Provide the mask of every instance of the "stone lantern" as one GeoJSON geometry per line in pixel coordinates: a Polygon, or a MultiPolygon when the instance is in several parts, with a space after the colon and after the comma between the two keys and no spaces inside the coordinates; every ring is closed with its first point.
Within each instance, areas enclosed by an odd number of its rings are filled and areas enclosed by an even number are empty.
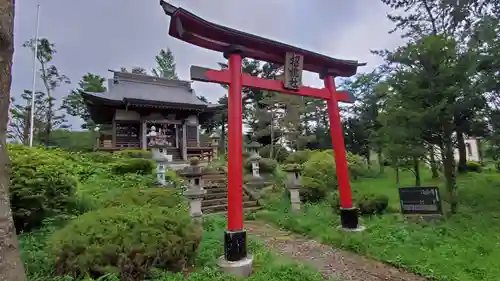
{"type": "Polygon", "coordinates": [[[259,171],[259,162],[261,158],[261,156],[255,153],[251,155],[248,160],[251,163],[252,167],[252,176],[255,178],[261,178],[259,171]]]}
{"type": "Polygon", "coordinates": [[[259,190],[264,186],[265,182],[264,178],[260,175],[259,168],[259,162],[261,158],[258,154],[253,154],[249,157],[248,161],[251,163],[252,171],[252,175],[250,179],[246,182],[247,186],[252,188],[255,190],[259,190]]]}
{"type": "Polygon", "coordinates": [[[168,160],[166,152],[166,149],[158,146],[153,146],[151,147],[152,157],[153,159],[156,163],[156,168],[157,182],[162,186],[166,186],[166,181],[165,177],[166,167],[168,160]]]}
{"type": "Polygon", "coordinates": [[[247,145],[247,149],[250,154],[259,154],[259,148],[261,147],[260,143],[254,141],[252,142],[247,145]]]}
{"type": "Polygon", "coordinates": [[[202,169],[199,165],[199,159],[195,157],[190,159],[190,165],[183,170],[181,174],[187,181],[187,188],[183,193],[187,198],[189,202],[190,208],[190,216],[196,220],[201,221],[202,213],[202,201],[205,196],[206,192],[203,187],[204,185],[202,177],[203,173],[202,169]]]}
{"type": "Polygon", "coordinates": [[[286,185],[290,193],[290,197],[293,211],[297,211],[300,210],[301,201],[300,200],[300,194],[299,189],[300,191],[301,184],[300,179],[301,181],[300,174],[301,169],[300,165],[296,164],[289,164],[284,167],[284,169],[286,172],[287,176],[286,185]]]}
{"type": "Polygon", "coordinates": [[[218,158],[218,153],[220,141],[220,138],[218,134],[215,133],[210,136],[211,142],[211,146],[213,150],[213,159],[218,158]]]}

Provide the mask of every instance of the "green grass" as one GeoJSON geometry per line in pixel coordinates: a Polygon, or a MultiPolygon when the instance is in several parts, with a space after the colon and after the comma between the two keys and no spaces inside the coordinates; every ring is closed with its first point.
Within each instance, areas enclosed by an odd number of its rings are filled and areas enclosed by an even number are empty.
{"type": "MultiPolygon", "coordinates": [[[[217,259],[223,254],[223,233],[226,228],[226,222],[224,217],[216,216],[210,216],[205,219],[204,224],[204,233],[195,267],[197,269],[186,278],[181,273],[177,274],[159,271],[155,272],[150,281],[175,281],[179,280],[198,281],[212,281],[223,280],[227,281],[238,280],[236,277],[225,274],[219,270],[216,264],[217,259]]],[[[247,280],[260,281],[281,281],[290,280],[313,281],[325,280],[321,275],[310,268],[302,265],[295,264],[283,258],[276,256],[264,248],[264,246],[258,241],[250,239],[249,244],[249,252],[254,256],[254,274],[247,280]]],[[[20,237],[22,252],[22,256],[30,281],[77,281],[67,277],[54,277],[54,262],[50,255],[47,253],[46,244],[47,239],[56,228],[48,226],[38,231],[23,235],[20,237]]],[[[115,276],[107,276],[98,280],[103,281],[118,281],[119,279],[115,276]]],[[[78,281],[92,281],[90,279],[78,281]]]]}
{"type": "MultiPolygon", "coordinates": [[[[258,218],[267,220],[287,229],[313,237],[321,242],[362,254],[409,270],[436,280],[474,281],[479,280],[497,280],[500,275],[498,264],[500,256],[500,174],[490,173],[470,173],[458,178],[460,202],[459,213],[439,222],[429,223],[406,221],[397,213],[363,219],[363,223],[367,228],[363,233],[346,233],[336,230],[340,220],[327,204],[311,205],[305,207],[302,214],[296,215],[289,212],[289,203],[283,202],[272,205],[270,209],[257,214],[258,218]]],[[[399,200],[393,172],[389,170],[385,176],[379,178],[362,180],[353,183],[353,189],[363,192],[388,195],[391,207],[399,211],[399,200]]],[[[401,186],[412,186],[414,179],[411,173],[406,172],[401,175],[401,186]]],[[[442,184],[440,181],[430,180],[425,172],[423,185],[442,184]]]]}

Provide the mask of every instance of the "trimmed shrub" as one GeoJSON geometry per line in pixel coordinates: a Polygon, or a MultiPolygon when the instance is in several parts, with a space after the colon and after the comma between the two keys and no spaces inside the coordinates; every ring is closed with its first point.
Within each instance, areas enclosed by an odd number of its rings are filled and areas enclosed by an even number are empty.
{"type": "Polygon", "coordinates": [[[314,152],[308,161],[304,163],[302,174],[302,187],[300,191],[302,201],[307,202],[318,202],[325,199],[328,191],[332,191],[337,189],[337,183],[335,165],[334,157],[330,151],[325,151],[321,152],[314,152]]]}
{"type": "Polygon", "coordinates": [[[123,150],[114,152],[117,156],[127,158],[138,158],[151,159],[152,157],[152,152],[146,150],[136,149],[130,149],[128,150],[123,150]]]}
{"type": "MultiPolygon", "coordinates": [[[[387,209],[389,200],[387,196],[383,195],[379,195],[369,194],[359,195],[355,193],[353,195],[355,204],[359,209],[360,214],[365,215],[382,214],[387,209]]],[[[341,206],[340,201],[339,193],[335,190],[328,198],[328,202],[334,211],[337,212],[339,211],[341,206]]]]}
{"type": "Polygon", "coordinates": [[[143,280],[150,272],[153,267],[175,272],[181,271],[185,267],[192,262],[201,239],[201,230],[200,226],[192,222],[187,212],[173,208],[143,208],[136,206],[107,208],[87,213],[77,218],[53,235],[50,242],[51,254],[55,256],[56,262],[56,274],[61,275],[67,275],[77,278],[89,277],[96,278],[112,273],[119,275],[121,281],[128,281],[143,280]]]}
{"type": "Polygon", "coordinates": [[[12,209],[15,226],[17,231],[27,231],[39,227],[44,219],[56,215],[68,215],[76,202],[75,192],[77,184],[76,180],[72,175],[71,165],[67,165],[67,160],[40,148],[22,148],[10,146],[11,175],[10,184],[10,201],[12,209]]]}
{"type": "Polygon", "coordinates": [[[128,188],[124,189],[116,189],[107,193],[102,200],[102,207],[124,207],[136,205],[137,206],[151,206],[181,209],[187,211],[187,204],[179,190],[163,188],[128,188]]]}
{"type": "Polygon", "coordinates": [[[372,176],[373,176],[373,172],[369,170],[369,168],[365,161],[358,155],[348,152],[346,154],[348,165],[349,172],[351,179],[355,180],[361,177],[372,176]]]}
{"type": "Polygon", "coordinates": [[[466,164],[467,166],[467,170],[473,172],[482,172],[482,164],[476,161],[469,160],[466,164]]]}
{"type": "MultiPolygon", "coordinates": [[[[303,164],[301,195],[304,195],[303,200],[307,202],[316,202],[325,198],[327,191],[332,191],[337,190],[338,184],[336,174],[336,165],[333,153],[329,150],[313,152],[308,161],[303,164]]],[[[351,179],[356,179],[363,176],[371,176],[371,172],[369,171],[368,167],[359,156],[348,152],[346,156],[351,179]]]]}
{"type": "Polygon", "coordinates": [[[366,215],[381,214],[387,209],[389,198],[385,195],[364,194],[360,198],[356,200],[360,211],[361,215],[366,215]]]}
{"type": "Polygon", "coordinates": [[[150,174],[154,168],[154,164],[152,160],[147,159],[135,158],[128,159],[124,159],[117,162],[112,165],[112,173],[119,175],[130,173],[142,174],[142,175],[146,174],[150,174]]]}
{"type": "Polygon", "coordinates": [[[293,164],[291,163],[298,164],[304,164],[310,158],[313,153],[313,151],[311,150],[302,150],[291,153],[284,161],[286,164],[293,164]]]}

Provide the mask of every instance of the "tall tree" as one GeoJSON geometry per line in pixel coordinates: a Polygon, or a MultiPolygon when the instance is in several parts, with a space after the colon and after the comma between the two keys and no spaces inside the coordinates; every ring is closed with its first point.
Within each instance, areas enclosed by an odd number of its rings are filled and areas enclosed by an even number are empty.
{"type": "Polygon", "coordinates": [[[19,244],[14,226],[10,204],[9,193],[9,158],[7,153],[6,140],[10,98],[10,92],[12,77],[12,62],[14,50],[14,24],[15,4],[15,0],[1,0],[0,3],[0,280],[17,281],[25,281],[26,277],[21,259],[20,260],[19,244]]]}
{"type": "MultiPolygon", "coordinates": [[[[17,140],[27,146],[29,143],[31,119],[31,103],[33,96],[31,91],[25,90],[21,97],[22,103],[16,105],[16,99],[11,96],[10,115],[10,120],[7,134],[7,138],[17,140]]],[[[35,113],[32,120],[34,120],[33,133],[34,137],[40,136],[46,126],[44,122],[47,108],[47,98],[44,92],[37,92],[35,95],[35,107],[34,105],[35,113]]]]}
{"type": "Polygon", "coordinates": [[[64,116],[57,116],[57,110],[54,110],[55,100],[53,96],[53,91],[62,84],[69,84],[70,82],[69,78],[65,75],[60,73],[58,68],[52,64],[53,57],[57,52],[55,48],[55,44],[51,43],[47,38],[42,38],[37,40],[31,39],[25,42],[22,46],[29,48],[35,53],[35,47],[37,44],[37,52],[36,56],[38,61],[40,64],[40,77],[44,86],[48,104],[47,107],[45,125],[45,132],[42,137],[42,141],[46,146],[50,145],[50,134],[54,127],[63,123],[64,116]]]}
{"type": "Polygon", "coordinates": [[[95,93],[102,93],[106,91],[105,83],[106,79],[104,77],[90,73],[86,73],[81,79],[78,84],[79,88],[75,90],[71,91],[71,93],[63,99],[62,109],[66,110],[67,114],[73,116],[80,117],[84,122],[81,126],[82,128],[87,129],[93,130],[95,126],[94,122],[90,119],[90,115],[81,95],[80,91],[95,93]]]}
{"type": "Polygon", "coordinates": [[[156,68],[152,70],[153,75],[164,78],[179,80],[178,76],[176,72],[176,67],[175,60],[174,56],[172,52],[168,47],[167,50],[161,49],[159,53],[155,58],[155,59],[157,66],[156,68]]]}
{"type": "Polygon", "coordinates": [[[206,123],[202,124],[202,128],[208,133],[218,133],[220,137],[219,148],[221,152],[225,152],[226,145],[225,144],[227,128],[227,115],[228,99],[227,94],[218,99],[217,103],[223,106],[218,110],[214,117],[209,120],[206,123]]]}

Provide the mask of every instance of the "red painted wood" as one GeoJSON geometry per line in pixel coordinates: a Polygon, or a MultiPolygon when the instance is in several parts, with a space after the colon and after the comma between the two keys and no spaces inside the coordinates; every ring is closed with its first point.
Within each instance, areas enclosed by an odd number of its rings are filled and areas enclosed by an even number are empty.
{"type": "MultiPolygon", "coordinates": [[[[320,89],[306,86],[302,86],[298,91],[289,90],[284,88],[282,80],[271,80],[253,76],[243,73],[242,76],[242,86],[255,88],[282,93],[318,98],[329,100],[331,97],[329,90],[324,88],[320,89]]],[[[210,82],[225,84],[230,84],[230,72],[227,70],[210,70],[205,73],[205,75],[210,82]]],[[[352,102],[347,91],[338,91],[336,94],[337,101],[342,102],[352,102]]]]}
{"type": "Polygon", "coordinates": [[[243,229],[243,187],[242,154],[243,133],[242,129],[243,125],[242,120],[243,111],[242,102],[242,57],[238,54],[232,54],[229,59],[229,75],[227,75],[231,82],[229,85],[228,108],[228,198],[228,209],[227,214],[229,231],[238,231],[243,229]]]}
{"type": "Polygon", "coordinates": [[[342,131],[342,127],[338,105],[338,102],[336,98],[336,89],[333,76],[326,76],[324,79],[324,84],[331,94],[331,98],[327,101],[330,125],[330,131],[336,165],[336,171],[339,187],[339,193],[341,208],[353,208],[352,199],[352,194],[350,185],[349,174],[346,156],[343,132],[342,131]]]}

